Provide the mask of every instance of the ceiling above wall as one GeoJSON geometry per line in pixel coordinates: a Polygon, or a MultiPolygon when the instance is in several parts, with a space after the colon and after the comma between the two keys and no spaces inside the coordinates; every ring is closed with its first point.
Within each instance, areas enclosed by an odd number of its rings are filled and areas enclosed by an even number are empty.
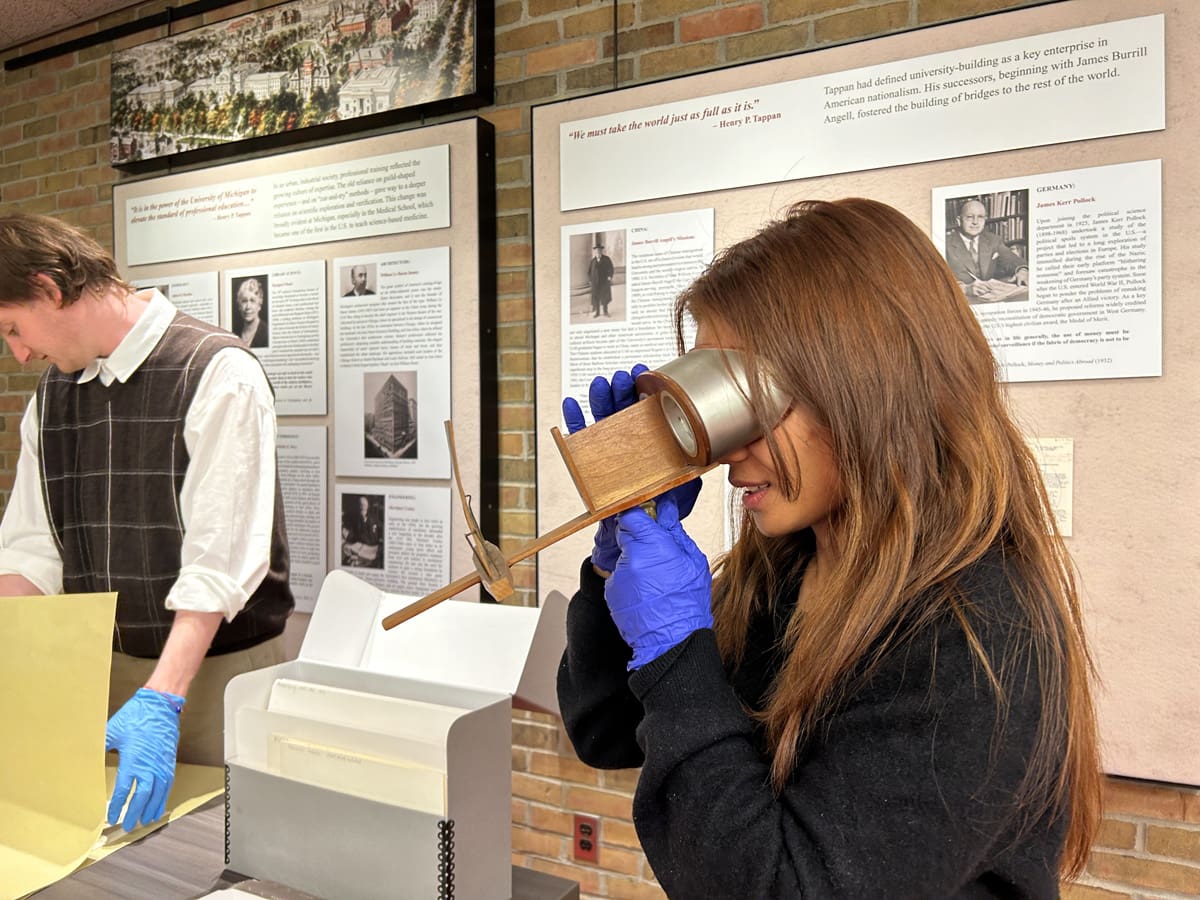
{"type": "Polygon", "coordinates": [[[44,36],[51,35],[85,22],[89,22],[109,13],[140,4],[127,0],[0,0],[0,52],[44,36]]]}

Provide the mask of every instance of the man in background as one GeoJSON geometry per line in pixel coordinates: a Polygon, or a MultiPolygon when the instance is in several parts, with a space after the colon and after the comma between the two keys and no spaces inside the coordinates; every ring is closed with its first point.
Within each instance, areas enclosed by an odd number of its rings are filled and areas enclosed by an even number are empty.
{"type": "Polygon", "coordinates": [[[366,495],[359,495],[357,514],[345,513],[343,523],[343,565],[382,568],[383,562],[380,552],[383,541],[383,528],[382,523],[371,507],[370,498],[366,495]]]}
{"type": "Polygon", "coordinates": [[[0,526],[0,595],[117,592],[106,748],[121,755],[107,818],[115,823],[128,798],[123,824],[126,832],[162,816],[178,762],[223,765],[224,685],[237,674],[284,660],[281,634],[293,607],[281,493],[276,476],[275,417],[272,391],[259,361],[236,336],[179,312],[155,289],[138,292],[120,278],[110,254],[87,235],[53,218],[17,214],[0,217],[0,329],[18,363],[49,362],[23,416],[16,480],[0,526]]]}
{"type": "Polygon", "coordinates": [[[347,297],[360,296],[372,296],[376,293],[368,288],[367,281],[368,275],[366,266],[361,264],[356,264],[350,270],[350,280],[351,284],[350,288],[343,296],[347,297]]]}
{"type": "Polygon", "coordinates": [[[1008,292],[995,283],[1007,283],[1022,287],[1028,285],[1028,265],[1024,259],[1009,248],[1000,236],[986,229],[987,215],[985,205],[977,199],[968,199],[960,205],[956,219],[956,229],[946,238],[946,259],[969,300],[975,302],[1004,299],[1008,292]]]}
{"type": "Polygon", "coordinates": [[[604,252],[604,245],[598,241],[593,248],[593,256],[589,262],[588,273],[591,295],[591,303],[594,318],[602,314],[609,316],[608,308],[612,298],[611,286],[614,273],[614,268],[611,259],[604,252]]]}

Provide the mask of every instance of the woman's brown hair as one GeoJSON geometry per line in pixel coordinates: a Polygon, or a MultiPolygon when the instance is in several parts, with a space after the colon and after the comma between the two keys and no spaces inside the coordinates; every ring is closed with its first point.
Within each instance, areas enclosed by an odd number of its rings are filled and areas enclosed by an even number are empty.
{"type": "MultiPolygon", "coordinates": [[[[801,476],[773,435],[763,388],[768,378],[793,400],[809,406],[830,431],[843,499],[832,526],[839,557],[831,571],[823,569],[819,616],[798,605],[787,630],[787,655],[762,716],[773,752],[772,777],[777,788],[788,782],[803,744],[818,733],[822,721],[861,685],[884,655],[917,629],[949,614],[957,617],[1003,713],[1006,659],[989,659],[961,605],[955,577],[998,546],[1013,570],[1026,656],[1035,660],[1044,709],[1026,775],[1016,798],[1030,824],[1049,814],[1069,819],[1062,871],[1070,877],[1082,871],[1100,815],[1098,741],[1090,688],[1092,669],[1071,561],[1053,519],[1038,466],[1009,412],[990,347],[954,276],[930,240],[905,216],[883,203],[858,198],[798,203],[754,236],[723,251],[676,303],[676,328],[681,347],[685,319],[720,321],[736,334],[745,356],[752,394],[785,495],[798,496],[801,476]]],[[[741,661],[749,617],[795,572],[811,548],[806,534],[763,538],[743,512],[741,537],[716,566],[714,613],[717,640],[728,665],[741,661]]]]}

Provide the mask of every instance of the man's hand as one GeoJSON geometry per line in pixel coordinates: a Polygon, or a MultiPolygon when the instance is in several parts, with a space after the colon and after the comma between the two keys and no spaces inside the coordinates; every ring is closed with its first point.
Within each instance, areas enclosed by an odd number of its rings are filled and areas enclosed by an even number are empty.
{"type": "Polygon", "coordinates": [[[959,283],[969,300],[983,299],[987,291],[987,283],[978,279],[976,279],[969,283],[959,283]]]}
{"type": "Polygon", "coordinates": [[[0,575],[0,596],[27,596],[40,595],[44,592],[23,576],[14,573],[0,575]]]}
{"type": "Polygon", "coordinates": [[[179,737],[179,717],[185,701],[183,697],[142,687],[109,720],[106,731],[106,751],[116,750],[120,755],[114,792],[108,807],[107,818],[109,824],[116,824],[127,801],[129,805],[122,822],[123,829],[130,833],[139,823],[148,824],[162,817],[174,778],[179,737]]]}

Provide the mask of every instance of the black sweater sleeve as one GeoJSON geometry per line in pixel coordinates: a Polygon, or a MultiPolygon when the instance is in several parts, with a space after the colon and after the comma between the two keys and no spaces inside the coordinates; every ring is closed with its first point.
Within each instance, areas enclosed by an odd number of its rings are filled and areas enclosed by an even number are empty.
{"type": "MultiPolygon", "coordinates": [[[[1057,897],[1056,867],[1062,828],[1045,824],[1021,837],[1012,829],[1020,814],[1012,799],[1024,772],[1042,708],[1033,667],[1015,651],[1013,622],[989,624],[986,614],[975,625],[994,665],[1007,660],[1009,703],[1002,716],[985,674],[976,664],[961,627],[950,615],[889,654],[865,687],[826,722],[827,727],[804,748],[791,780],[778,795],[769,784],[768,763],[756,749],[753,723],[727,680],[712,631],[701,631],[630,677],[631,690],[645,711],[636,734],[645,756],[634,804],[634,821],[649,863],[671,900],[866,897],[1057,897]]],[[[1003,572],[995,571],[974,585],[973,607],[1012,606],[1011,592],[1003,572]]]]}
{"type": "Polygon", "coordinates": [[[596,768],[634,768],[642,765],[643,754],[635,738],[635,730],[643,715],[642,706],[629,688],[627,666],[633,654],[620,635],[610,616],[604,597],[604,580],[596,574],[589,558],[582,564],[579,590],[570,602],[567,612],[567,642],[557,675],[557,687],[560,710],[567,733],[581,761],[596,768]]]}

